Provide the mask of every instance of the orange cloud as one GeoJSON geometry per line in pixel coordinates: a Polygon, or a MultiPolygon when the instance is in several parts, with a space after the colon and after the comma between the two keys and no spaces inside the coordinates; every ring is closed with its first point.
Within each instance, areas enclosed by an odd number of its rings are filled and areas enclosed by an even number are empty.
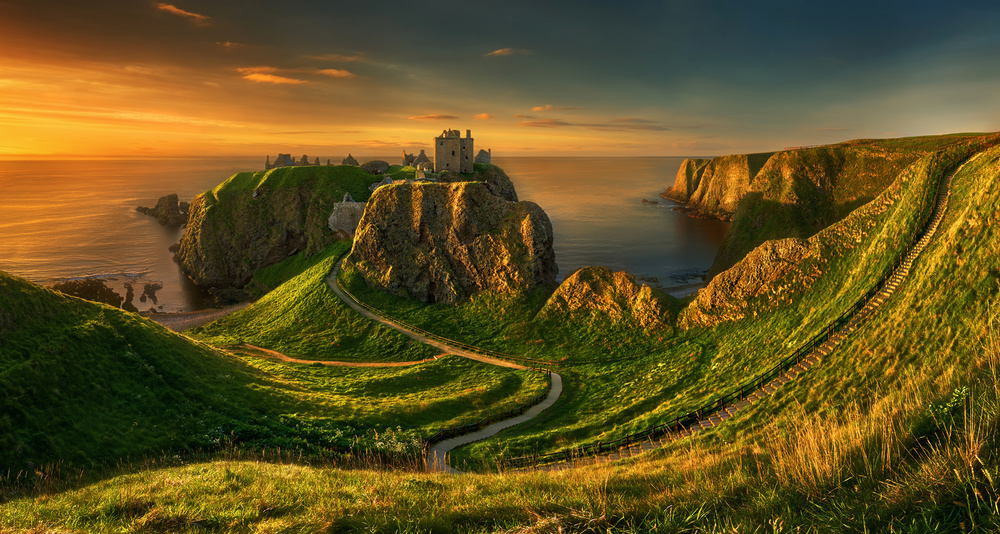
{"type": "Polygon", "coordinates": [[[353,78],[357,76],[356,74],[347,70],[339,69],[324,69],[317,71],[320,74],[332,77],[341,78],[353,78]]]}
{"type": "Polygon", "coordinates": [[[308,83],[307,81],[273,74],[279,71],[278,68],[266,66],[260,66],[256,67],[243,67],[235,69],[242,74],[244,79],[260,83],[295,85],[308,83]]]}
{"type": "Polygon", "coordinates": [[[434,114],[429,114],[431,115],[414,116],[408,117],[408,120],[452,120],[460,118],[452,115],[434,114]]]}
{"type": "Polygon", "coordinates": [[[533,55],[532,51],[524,49],[506,48],[501,48],[488,53],[483,57],[494,57],[516,55],[533,55]]]}
{"type": "Polygon", "coordinates": [[[543,106],[535,106],[530,110],[533,112],[545,111],[558,110],[567,110],[582,109],[578,106],[554,106],[547,104],[543,106]]]}
{"type": "Polygon", "coordinates": [[[494,117],[486,113],[482,113],[474,116],[474,119],[481,120],[488,120],[494,117]]]}
{"type": "Polygon", "coordinates": [[[160,10],[190,19],[197,25],[205,26],[210,25],[210,21],[211,17],[187,11],[179,8],[171,4],[160,3],[156,6],[160,10]]]}
{"type": "Polygon", "coordinates": [[[223,47],[227,49],[232,49],[237,48],[243,46],[241,43],[239,43],[228,41],[224,41],[226,42],[217,42],[216,44],[223,47]]]}
{"type": "Polygon", "coordinates": [[[550,128],[572,126],[574,125],[558,119],[545,119],[541,120],[527,121],[517,123],[522,126],[550,128]]]}

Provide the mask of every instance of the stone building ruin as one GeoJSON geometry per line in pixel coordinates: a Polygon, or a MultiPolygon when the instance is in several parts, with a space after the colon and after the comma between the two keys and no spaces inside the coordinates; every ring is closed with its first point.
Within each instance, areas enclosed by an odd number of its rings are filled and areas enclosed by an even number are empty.
{"type": "Polygon", "coordinates": [[[459,130],[444,130],[441,135],[435,138],[435,172],[440,173],[446,171],[462,173],[474,173],[473,145],[474,145],[470,130],[466,130],[466,137],[462,138],[459,130]]]}

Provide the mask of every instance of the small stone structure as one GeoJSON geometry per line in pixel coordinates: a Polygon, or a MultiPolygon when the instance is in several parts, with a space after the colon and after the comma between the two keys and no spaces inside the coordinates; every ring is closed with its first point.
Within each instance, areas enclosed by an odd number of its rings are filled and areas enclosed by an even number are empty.
{"type": "Polygon", "coordinates": [[[360,166],[359,162],[350,154],[345,158],[343,159],[342,164],[343,165],[360,166]]]}
{"type": "Polygon", "coordinates": [[[295,166],[296,164],[295,159],[289,154],[283,154],[279,153],[275,160],[274,164],[271,165],[269,155],[267,159],[265,166],[265,170],[269,170],[274,168],[290,166],[295,166]]]}
{"type": "Polygon", "coordinates": [[[491,148],[489,151],[481,149],[478,153],[475,158],[475,163],[491,164],[491,148]]]}
{"type": "Polygon", "coordinates": [[[406,154],[405,148],[402,153],[402,166],[415,166],[414,164],[415,156],[412,154],[406,154]]]}
{"type": "Polygon", "coordinates": [[[440,173],[446,171],[464,173],[472,173],[474,169],[473,164],[474,141],[471,135],[471,130],[466,130],[466,137],[462,138],[459,130],[444,130],[441,135],[435,138],[435,172],[440,173]]]}
{"type": "Polygon", "coordinates": [[[366,203],[355,202],[349,193],[345,193],[343,202],[335,204],[331,214],[328,219],[328,227],[341,239],[352,238],[355,234],[365,209],[366,203]]]}

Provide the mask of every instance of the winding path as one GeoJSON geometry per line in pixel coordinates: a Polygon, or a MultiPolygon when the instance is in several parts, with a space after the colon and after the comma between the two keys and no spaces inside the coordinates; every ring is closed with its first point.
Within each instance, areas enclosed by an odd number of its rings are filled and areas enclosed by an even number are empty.
{"type": "Polygon", "coordinates": [[[366,367],[370,368],[377,367],[398,367],[411,366],[431,362],[442,356],[446,356],[448,354],[441,354],[428,359],[404,362],[352,362],[338,361],[316,360],[308,360],[292,358],[280,352],[246,343],[242,343],[233,347],[235,349],[248,349],[262,353],[268,356],[285,362],[309,364],[320,364],[328,366],[349,367],[366,367]]]}
{"type": "MultiPolygon", "coordinates": [[[[520,424],[533,418],[546,409],[554,405],[561,395],[563,389],[561,376],[552,371],[551,376],[552,383],[548,394],[542,402],[530,408],[521,415],[492,424],[480,430],[436,443],[429,448],[425,462],[428,471],[458,474],[462,472],[449,466],[447,462],[447,453],[460,446],[478,441],[492,436],[507,428],[520,424]]],[[[439,349],[443,352],[494,365],[523,370],[530,369],[526,366],[487,356],[459,348],[416,332],[386,318],[380,316],[364,307],[347,295],[339,285],[337,277],[344,260],[342,257],[326,280],[334,294],[360,314],[396,330],[413,339],[439,349]]]]}

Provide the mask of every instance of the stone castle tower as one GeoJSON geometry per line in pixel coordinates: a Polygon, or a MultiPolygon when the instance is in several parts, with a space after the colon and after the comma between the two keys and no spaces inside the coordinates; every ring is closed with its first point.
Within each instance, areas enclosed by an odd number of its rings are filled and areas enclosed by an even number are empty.
{"type": "Polygon", "coordinates": [[[474,172],[473,164],[474,158],[473,138],[471,136],[471,130],[466,130],[466,137],[462,138],[458,130],[445,130],[435,140],[435,172],[439,173],[445,171],[464,173],[470,173],[474,172]]]}

